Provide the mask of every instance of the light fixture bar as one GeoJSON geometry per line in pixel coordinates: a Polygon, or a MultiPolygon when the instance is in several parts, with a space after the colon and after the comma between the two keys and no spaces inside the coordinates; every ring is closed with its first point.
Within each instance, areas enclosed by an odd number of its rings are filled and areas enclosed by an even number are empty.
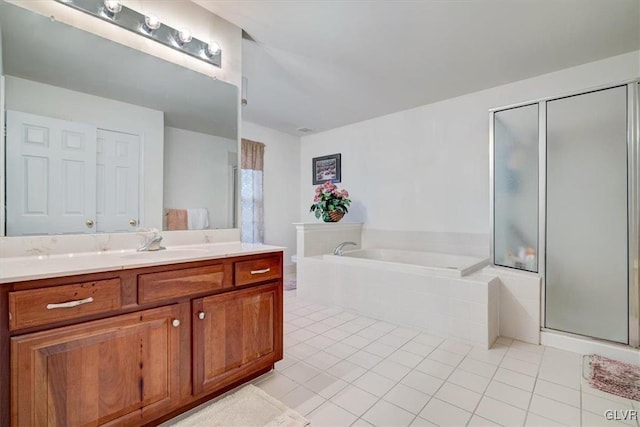
{"type": "Polygon", "coordinates": [[[106,8],[104,0],[54,0],[63,4],[119,26],[123,28],[143,36],[220,68],[222,52],[217,43],[211,42],[218,48],[213,50],[213,55],[208,43],[193,37],[186,43],[180,40],[179,35],[180,31],[169,26],[161,23],[157,29],[151,29],[145,20],[145,15],[122,5],[116,13],[106,8]]]}

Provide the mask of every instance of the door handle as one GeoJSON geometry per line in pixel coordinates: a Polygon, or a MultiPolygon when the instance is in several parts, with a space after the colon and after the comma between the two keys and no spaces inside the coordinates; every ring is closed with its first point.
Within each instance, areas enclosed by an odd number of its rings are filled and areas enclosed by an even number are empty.
{"type": "Polygon", "coordinates": [[[94,221],[90,219],[87,219],[85,223],[88,228],[92,228],[94,224],[94,221]]]}
{"type": "Polygon", "coordinates": [[[88,298],[60,303],[53,303],[47,304],[46,308],[49,310],[53,309],[64,308],[70,308],[85,304],[90,303],[94,301],[93,297],[88,297],[88,298]]]}
{"type": "Polygon", "coordinates": [[[132,226],[136,226],[137,224],[137,220],[135,219],[131,219],[130,218],[129,223],[132,226]]]}

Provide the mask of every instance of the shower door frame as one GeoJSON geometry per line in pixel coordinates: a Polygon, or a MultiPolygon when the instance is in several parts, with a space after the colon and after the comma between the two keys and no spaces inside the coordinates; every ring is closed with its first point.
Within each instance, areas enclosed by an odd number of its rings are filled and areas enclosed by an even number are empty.
{"type": "MultiPolygon", "coordinates": [[[[640,198],[640,78],[613,84],[609,84],[556,96],[542,98],[495,108],[489,110],[490,166],[490,261],[493,268],[513,272],[517,270],[518,274],[540,276],[542,285],[540,306],[541,330],[610,343],[612,341],[546,328],[546,199],[547,103],[556,100],[618,87],[626,86],[627,98],[627,179],[628,231],[628,336],[628,346],[640,349],[640,198]],[[494,128],[495,113],[502,111],[534,104],[538,105],[538,246],[537,273],[495,264],[494,193],[494,169],[495,165],[494,128]]],[[[626,345],[615,342],[619,345],[626,345]]]]}

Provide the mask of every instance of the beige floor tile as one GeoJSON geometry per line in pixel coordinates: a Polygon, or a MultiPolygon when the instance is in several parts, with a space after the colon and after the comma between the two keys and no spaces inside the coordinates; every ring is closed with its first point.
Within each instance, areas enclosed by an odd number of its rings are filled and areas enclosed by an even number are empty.
{"type": "Polygon", "coordinates": [[[443,384],[436,394],[435,397],[441,400],[456,406],[469,412],[473,412],[481,398],[482,395],[457,385],[454,384],[448,383],[443,384]]]}
{"type": "Polygon", "coordinates": [[[553,400],[534,394],[531,401],[529,411],[538,415],[548,418],[566,425],[580,425],[580,409],[557,401],[553,400]]]}
{"type": "Polygon", "coordinates": [[[398,384],[385,395],[384,394],[383,399],[414,414],[418,414],[424,407],[431,397],[431,396],[403,384],[398,384]]]}
{"type": "Polygon", "coordinates": [[[384,400],[380,400],[361,417],[375,426],[396,426],[400,427],[405,426],[409,426],[415,417],[415,415],[384,400]]]}
{"type": "Polygon", "coordinates": [[[306,416],[314,427],[325,427],[348,426],[357,420],[358,417],[329,401],[327,401],[306,416]]]}
{"type": "Polygon", "coordinates": [[[421,412],[419,416],[439,426],[465,426],[471,417],[471,413],[445,402],[433,397],[421,412]]]}
{"type": "Polygon", "coordinates": [[[366,412],[378,399],[378,397],[355,386],[351,385],[336,394],[336,395],[331,398],[331,401],[352,413],[358,416],[360,416],[366,412]]]}
{"type": "Polygon", "coordinates": [[[447,382],[448,382],[464,387],[468,389],[482,394],[484,392],[491,380],[489,378],[475,374],[459,369],[457,369],[448,377],[447,382]]]}
{"type": "Polygon", "coordinates": [[[526,415],[526,411],[512,406],[486,396],[484,396],[478,406],[475,413],[484,418],[504,426],[522,426],[524,423],[526,415]]]}
{"type": "Polygon", "coordinates": [[[485,395],[524,410],[527,410],[531,399],[531,393],[521,389],[497,381],[493,381],[489,385],[485,393],[485,395]]]}

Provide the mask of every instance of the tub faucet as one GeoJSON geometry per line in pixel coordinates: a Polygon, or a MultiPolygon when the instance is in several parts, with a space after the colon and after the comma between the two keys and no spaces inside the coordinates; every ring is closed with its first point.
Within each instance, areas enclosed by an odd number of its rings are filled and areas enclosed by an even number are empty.
{"type": "Polygon", "coordinates": [[[163,238],[156,229],[151,230],[153,234],[148,238],[145,241],[136,251],[155,251],[167,249],[159,244],[163,238]]]}
{"type": "Polygon", "coordinates": [[[352,245],[356,246],[358,245],[354,242],[348,241],[347,242],[343,242],[336,246],[336,247],[334,250],[334,255],[341,256],[343,255],[343,250],[344,246],[348,245],[352,245]]]}

